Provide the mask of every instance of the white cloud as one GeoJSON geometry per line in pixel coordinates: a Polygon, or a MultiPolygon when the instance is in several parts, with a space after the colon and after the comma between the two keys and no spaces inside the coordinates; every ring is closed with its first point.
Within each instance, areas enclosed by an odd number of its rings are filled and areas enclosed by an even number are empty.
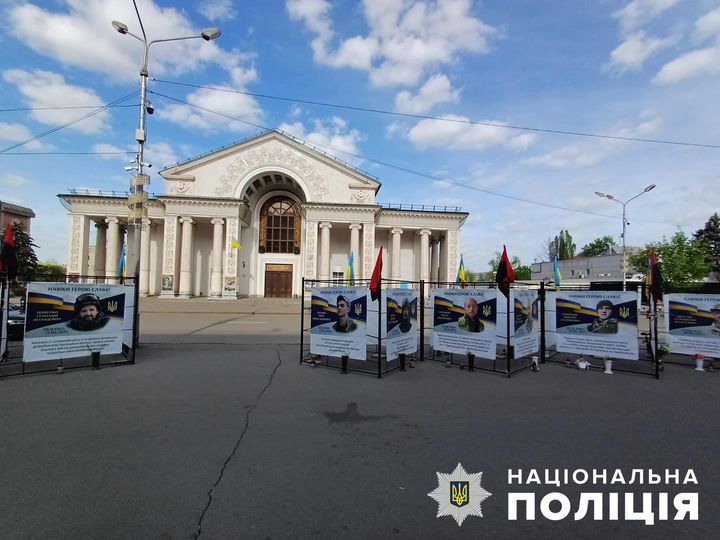
{"type": "MultiPolygon", "coordinates": [[[[0,122],[0,140],[7,141],[13,143],[18,143],[33,137],[32,133],[24,125],[13,123],[12,124],[0,122]]],[[[22,150],[41,150],[46,147],[38,141],[32,141],[22,146],[22,150]]]]}
{"type": "Polygon", "coordinates": [[[171,145],[165,142],[159,142],[155,143],[149,143],[145,145],[144,152],[144,161],[152,164],[152,170],[159,170],[165,167],[176,164],[180,161],[171,145]]]}
{"type": "Polygon", "coordinates": [[[641,69],[645,61],[654,53],[672,44],[675,40],[672,38],[661,39],[647,37],[644,32],[640,31],[628,36],[625,41],[612,51],[610,61],[606,68],[609,71],[615,71],[620,73],[630,71],[637,71],[641,69]]]}
{"type": "Polygon", "coordinates": [[[4,187],[12,189],[28,185],[32,182],[28,178],[22,175],[14,173],[9,172],[5,172],[0,175],[0,185],[4,187]]]}
{"type": "Polygon", "coordinates": [[[468,124],[466,117],[454,115],[446,115],[441,118],[455,121],[422,120],[409,130],[408,139],[417,147],[422,149],[435,147],[459,150],[482,150],[497,146],[502,146],[514,149],[522,149],[526,148],[535,141],[535,135],[526,133],[520,134],[513,130],[503,127],[501,122],[485,120],[483,122],[491,123],[496,125],[486,125],[468,124]]]}
{"type": "MultiPolygon", "coordinates": [[[[258,127],[247,123],[260,124],[263,120],[263,113],[255,99],[247,95],[230,92],[223,92],[205,89],[200,89],[188,95],[185,100],[193,106],[174,104],[156,108],[156,115],[160,118],[173,122],[185,127],[193,127],[214,130],[226,130],[238,132],[257,131],[258,127]],[[231,119],[236,118],[243,120],[244,122],[231,119]],[[217,114],[209,111],[215,111],[222,114],[217,114]]],[[[218,86],[227,90],[233,90],[233,88],[226,86],[218,86]]]]}
{"type": "MultiPolygon", "coordinates": [[[[140,30],[132,3],[124,0],[65,0],[61,11],[55,12],[27,3],[19,3],[7,9],[6,26],[13,35],[35,51],[67,65],[83,68],[91,72],[102,72],[117,81],[136,81],[139,69],[139,60],[142,56],[142,45],[130,36],[118,34],[111,26],[110,21],[119,20],[128,25],[131,31],[139,36],[140,30]]],[[[236,51],[224,51],[215,43],[202,40],[184,40],[159,44],[150,56],[149,69],[152,76],[177,75],[198,70],[208,63],[216,64],[229,71],[249,58],[236,51]]],[[[170,36],[192,36],[198,33],[182,11],[174,8],[162,8],[152,1],[145,1],[140,4],[141,15],[149,40],[170,36]]]]}
{"type": "Polygon", "coordinates": [[[679,2],[681,0],[633,0],[623,8],[613,13],[613,17],[619,20],[623,32],[630,33],[646,24],[647,22],[661,14],[679,2]]]}
{"type": "Polygon", "coordinates": [[[315,119],[312,131],[308,131],[301,122],[287,123],[281,124],[278,129],[294,136],[312,145],[316,145],[321,149],[343,161],[356,165],[362,160],[355,156],[359,153],[358,145],[365,137],[356,129],[349,128],[346,121],[338,116],[327,120],[315,119]]]}
{"type": "Polygon", "coordinates": [[[92,146],[93,152],[100,153],[106,152],[111,154],[102,154],[98,156],[100,159],[107,160],[117,160],[128,161],[132,159],[132,155],[123,153],[129,149],[127,148],[122,148],[106,143],[98,143],[92,146]]]}
{"type": "Polygon", "coordinates": [[[686,79],[698,76],[704,74],[715,74],[720,73],[720,46],[691,51],[664,65],[657,74],[652,81],[659,84],[674,84],[686,79]]]}
{"type": "Polygon", "coordinates": [[[705,14],[696,21],[695,25],[698,36],[702,38],[713,37],[720,37],[720,7],[705,14]]]}
{"type": "Polygon", "coordinates": [[[442,2],[406,2],[402,0],[363,0],[364,12],[369,31],[367,36],[355,36],[342,40],[339,45],[333,48],[336,41],[330,17],[330,3],[324,0],[286,0],[286,7],[291,18],[302,21],[308,30],[314,34],[311,44],[316,62],[334,67],[347,67],[369,71],[370,81],[377,86],[414,86],[426,72],[434,67],[455,62],[460,54],[466,52],[477,53],[488,52],[488,39],[497,31],[471,14],[472,6],[470,0],[449,0],[442,2]]]}
{"type": "MultiPolygon", "coordinates": [[[[4,80],[15,85],[29,106],[36,108],[68,107],[79,106],[102,107],[103,102],[92,89],[85,88],[66,83],[62,75],[44,70],[35,70],[31,72],[19,69],[11,69],[3,72],[4,80]]],[[[89,109],[56,109],[54,110],[33,110],[30,115],[39,122],[51,125],[62,125],[93,111],[89,109]]],[[[79,131],[86,134],[96,133],[106,129],[110,114],[105,110],[69,126],[67,129],[79,131]]]]}
{"type": "Polygon", "coordinates": [[[395,104],[398,111],[403,113],[418,114],[424,113],[432,109],[435,105],[443,103],[458,103],[461,90],[453,90],[450,80],[443,74],[437,74],[428,79],[418,92],[416,96],[407,91],[402,91],[397,94],[395,104]]]}
{"type": "MultiPolygon", "coordinates": [[[[556,149],[543,155],[533,157],[523,160],[523,163],[542,166],[557,169],[572,167],[587,167],[599,163],[625,145],[627,141],[608,139],[603,140],[594,140],[586,144],[567,145],[556,149]]],[[[632,126],[619,126],[609,132],[608,136],[632,138],[646,138],[658,132],[662,125],[662,119],[654,115],[652,111],[642,111],[638,122],[632,126]]]]}
{"type": "Polygon", "coordinates": [[[232,0],[201,0],[198,5],[198,11],[209,20],[213,21],[230,20],[236,18],[237,12],[234,8],[232,0]]]}

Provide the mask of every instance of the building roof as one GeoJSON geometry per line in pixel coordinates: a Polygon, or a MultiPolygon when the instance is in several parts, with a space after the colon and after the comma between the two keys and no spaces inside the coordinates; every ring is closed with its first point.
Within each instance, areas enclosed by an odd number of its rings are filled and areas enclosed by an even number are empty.
{"type": "Polygon", "coordinates": [[[32,218],[37,217],[32,209],[10,203],[2,201],[0,201],[0,212],[5,213],[9,213],[13,214],[27,217],[32,218]]]}

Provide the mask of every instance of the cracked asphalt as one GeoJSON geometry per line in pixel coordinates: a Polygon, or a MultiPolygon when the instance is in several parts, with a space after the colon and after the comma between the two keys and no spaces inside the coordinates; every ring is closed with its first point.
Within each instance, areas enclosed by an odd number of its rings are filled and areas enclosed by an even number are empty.
{"type": "Polygon", "coordinates": [[[4,539],[169,538],[465,538],[716,538],[720,520],[720,474],[717,463],[720,430],[715,417],[720,373],[697,373],[689,367],[668,365],[659,380],[631,374],[604,375],[546,363],[537,375],[526,370],[510,379],[484,372],[445,368],[443,363],[417,362],[415,368],[377,378],[299,364],[298,331],[300,322],[297,301],[179,302],[143,300],[142,336],[136,364],[0,379],[0,537],[4,539]],[[700,485],[666,487],[668,492],[697,491],[700,495],[699,521],[662,521],[650,527],[636,521],[559,520],[507,521],[507,491],[562,492],[569,496],[575,512],[580,491],[663,491],[659,486],[507,486],[509,468],[538,469],[694,469],[700,485]],[[484,518],[469,517],[460,528],[450,517],[436,518],[437,505],[427,494],[438,486],[436,472],[451,472],[460,461],[468,472],[483,472],[482,485],[492,494],[482,505],[484,518]]]}

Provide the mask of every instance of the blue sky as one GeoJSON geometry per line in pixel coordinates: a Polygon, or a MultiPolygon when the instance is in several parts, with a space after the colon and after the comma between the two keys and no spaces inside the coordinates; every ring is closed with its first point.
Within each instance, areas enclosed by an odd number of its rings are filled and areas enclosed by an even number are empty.
{"type": "MultiPolygon", "coordinates": [[[[506,1],[502,2],[377,0],[353,1],[294,0],[175,2],[137,0],[149,40],[194,35],[206,27],[219,26],[223,36],[212,42],[193,40],[153,45],[150,55],[150,98],[156,111],[148,120],[146,160],[153,164],[151,191],[163,193],[163,183],[156,170],[272,128],[283,129],[381,179],[378,202],[459,206],[471,214],[461,234],[466,267],[483,271],[503,243],[526,264],[542,258],[544,243],[561,229],[570,230],[578,248],[607,233],[620,240],[622,206],[594,195],[599,190],[625,201],[653,183],[657,188],[628,204],[628,245],[642,245],[682,230],[692,234],[719,206],[720,156],[720,2],[705,0],[506,1]],[[454,120],[446,121],[311,105],[294,99],[454,120]],[[554,131],[691,143],[685,146],[563,134],[554,131]],[[286,98],[282,100],[246,95],[235,91],[286,98]]],[[[133,152],[138,96],[17,148],[1,151],[94,111],[59,107],[101,106],[138,91],[141,43],[112,29],[111,20],[124,21],[133,33],[141,34],[131,0],[65,0],[30,2],[0,0],[5,23],[0,34],[3,49],[0,83],[0,199],[32,207],[37,215],[32,231],[42,260],[66,261],[66,214],[55,195],[73,187],[125,191],[131,154],[57,155],[48,152],[133,152]]]]}

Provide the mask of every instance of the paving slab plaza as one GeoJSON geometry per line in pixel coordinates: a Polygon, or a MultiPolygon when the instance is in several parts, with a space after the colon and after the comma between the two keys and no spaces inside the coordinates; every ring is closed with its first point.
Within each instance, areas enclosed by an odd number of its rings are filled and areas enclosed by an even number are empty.
{"type": "Polygon", "coordinates": [[[537,374],[525,370],[511,378],[425,361],[406,371],[376,377],[299,364],[299,304],[298,300],[174,301],[142,300],[141,343],[136,364],[4,378],[0,382],[0,539],[378,538],[720,538],[720,493],[718,407],[720,373],[695,372],[691,367],[668,365],[660,379],[629,374],[603,375],[546,363],[537,374]],[[699,485],[508,485],[508,469],[621,470],[629,476],[631,469],[694,469],[699,485]],[[481,485],[493,495],[482,503],[483,518],[468,517],[460,528],[450,516],[436,518],[438,506],[427,494],[437,487],[437,472],[450,473],[460,462],[468,472],[483,472],[481,485]],[[699,492],[699,520],[675,521],[671,502],[669,520],[650,525],[625,519],[624,492],[635,492],[636,510],[641,511],[640,492],[652,492],[655,517],[658,492],[699,492]],[[573,506],[569,518],[553,522],[537,511],[537,520],[508,521],[508,492],[535,492],[538,500],[554,490],[568,496],[573,506]],[[620,493],[620,520],[609,520],[606,507],[600,520],[573,520],[581,492],[620,493]]]}

